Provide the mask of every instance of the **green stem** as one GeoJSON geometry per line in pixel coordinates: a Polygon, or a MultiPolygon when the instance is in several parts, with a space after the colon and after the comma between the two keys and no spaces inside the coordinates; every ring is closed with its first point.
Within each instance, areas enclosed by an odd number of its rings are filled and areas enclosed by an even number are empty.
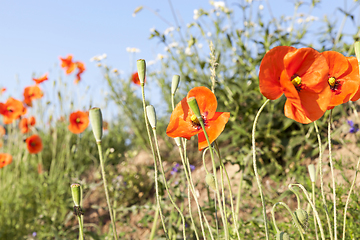
{"type": "Polygon", "coordinates": [[[320,177],[320,188],[322,197],[323,207],[324,207],[327,220],[327,222],[329,230],[330,239],[333,240],[333,236],[332,232],[330,216],[329,215],[327,205],[324,191],[323,174],[322,152],[322,144],[320,135],[318,127],[316,121],[314,121],[314,125],[318,140],[319,148],[319,162],[317,168],[318,171],[319,169],[320,177]]]}
{"type": "Polygon", "coordinates": [[[275,216],[274,214],[275,208],[277,205],[281,205],[285,207],[287,209],[291,216],[299,233],[300,233],[301,239],[304,240],[304,236],[302,230],[302,226],[301,228],[300,224],[295,216],[289,207],[285,203],[281,202],[277,202],[273,207],[271,211],[274,224],[276,230],[279,232],[279,230],[276,224],[275,216]]]}
{"type": "Polygon", "coordinates": [[[83,233],[83,224],[82,220],[80,216],[78,216],[79,228],[79,240],[84,240],[83,233]]]}
{"type": "MultiPolygon", "coordinates": [[[[190,185],[188,185],[188,197],[189,209],[189,213],[192,224],[196,238],[198,240],[199,240],[199,238],[196,228],[195,222],[192,215],[191,202],[190,187],[190,185]]],[[[204,236],[206,235],[203,232],[204,236]]],[[[195,199],[195,196],[194,197],[195,199]]],[[[201,216],[201,213],[200,214],[201,216]]]]}
{"type": "Polygon", "coordinates": [[[225,239],[229,239],[229,235],[228,230],[227,221],[225,217],[223,207],[222,208],[221,198],[218,186],[216,170],[216,167],[214,155],[208,135],[206,131],[205,126],[203,122],[203,120],[200,116],[198,119],[200,123],[209,147],[211,157],[212,161],[214,178],[215,178],[215,182],[216,192],[218,200],[220,212],[222,219],[224,225],[225,239]]]}
{"type": "Polygon", "coordinates": [[[106,179],[104,167],[104,162],[102,148],[101,141],[97,141],[97,143],[99,154],[101,169],[102,176],[103,180],[103,182],[106,198],[109,211],[110,217],[112,223],[113,231],[114,238],[117,240],[118,239],[117,235],[115,222],[113,216],[113,214],[110,202],[106,179]]]}
{"type": "Polygon", "coordinates": [[[356,181],[358,170],[360,162],[360,158],[357,163],[355,174],[355,177],[354,178],[350,189],[349,192],[346,202],[344,212],[343,230],[343,238],[341,239],[345,240],[345,235],[346,231],[345,233],[346,225],[346,218],[347,210],[351,194],[356,181]]]}
{"type": "Polygon", "coordinates": [[[262,112],[263,109],[270,100],[268,98],[260,108],[254,120],[252,132],[252,144],[253,160],[253,164],[254,172],[256,177],[257,183],[259,189],[259,193],[261,198],[264,222],[265,227],[266,239],[269,240],[269,236],[268,223],[266,215],[266,206],[265,201],[262,190],[262,187],[259,175],[257,171],[256,158],[255,139],[255,131],[257,122],[261,112],[262,112]]]}
{"type": "Polygon", "coordinates": [[[153,240],[157,229],[157,223],[159,215],[159,209],[158,204],[155,211],[155,214],[152,227],[149,239],[152,240],[153,240]]]}
{"type": "Polygon", "coordinates": [[[159,195],[158,182],[158,173],[156,157],[154,148],[151,137],[148,119],[147,116],[146,109],[145,94],[144,87],[144,83],[141,84],[142,94],[142,99],[144,115],[145,123],[149,140],[153,158],[154,160],[154,167],[155,183],[156,195],[157,203],[157,207],[159,210],[159,212],[164,231],[167,240],[169,238],[167,232],[164,219],[161,208],[160,204],[161,200],[159,195]]]}
{"type": "MultiPolygon", "coordinates": [[[[313,201],[314,206],[315,204],[315,198],[316,200],[315,195],[315,182],[312,182],[312,195],[313,199],[312,199],[313,201]]],[[[315,230],[316,240],[319,240],[318,231],[317,233],[317,228],[316,219],[314,215],[314,224],[315,230]]]]}
{"type": "Polygon", "coordinates": [[[296,186],[303,190],[304,193],[313,210],[315,216],[317,220],[317,222],[319,226],[320,231],[322,240],[326,240],[325,239],[324,233],[320,218],[316,209],[315,206],[311,200],[311,199],[308,193],[304,187],[300,184],[290,184],[289,187],[291,190],[292,186],[296,186]]]}
{"type": "Polygon", "coordinates": [[[186,239],[185,226],[185,219],[181,211],[174,201],[170,193],[167,182],[165,176],[165,172],[163,167],[162,160],[160,153],[160,151],[157,139],[156,129],[153,128],[153,132],[156,149],[158,156],[159,163],[161,172],[162,172],[164,184],[170,200],[171,202],[179,213],[181,217],[183,224],[183,239],[187,240],[186,239]]]}
{"type": "Polygon", "coordinates": [[[337,222],[336,203],[336,188],[334,174],[334,167],[332,159],[331,142],[331,130],[332,112],[332,108],[330,111],[328,125],[328,135],[329,153],[329,158],[331,173],[332,181],[333,193],[333,197],[334,221],[334,239],[337,240],[337,222]]]}

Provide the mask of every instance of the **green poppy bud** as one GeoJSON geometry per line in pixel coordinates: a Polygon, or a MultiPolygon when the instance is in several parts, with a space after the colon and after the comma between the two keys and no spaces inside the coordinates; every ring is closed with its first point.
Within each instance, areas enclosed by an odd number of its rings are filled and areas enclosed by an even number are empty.
{"type": "Polygon", "coordinates": [[[308,225],[308,214],[305,210],[301,209],[297,209],[294,213],[295,217],[299,223],[300,225],[303,229],[305,231],[308,225]]]}
{"type": "Polygon", "coordinates": [[[316,172],[314,164],[310,164],[308,167],[309,174],[311,181],[311,182],[315,182],[316,176],[316,172]]]}
{"type": "Polygon", "coordinates": [[[81,188],[80,184],[74,183],[76,184],[72,184],[71,187],[72,196],[74,203],[76,207],[80,206],[81,201],[81,197],[82,193],[81,192],[81,188]]]}
{"type": "Polygon", "coordinates": [[[141,84],[143,85],[145,80],[146,72],[146,63],[144,59],[139,59],[138,61],[137,59],[137,64],[138,76],[141,84]]]}
{"type": "Polygon", "coordinates": [[[276,240],[289,240],[290,239],[289,235],[285,232],[280,232],[276,234],[276,240]]]}
{"type": "Polygon", "coordinates": [[[175,95],[175,93],[179,85],[180,80],[180,76],[178,75],[174,75],[172,79],[171,94],[174,95],[175,95]]]}
{"type": "Polygon", "coordinates": [[[146,113],[150,124],[153,130],[154,129],[156,128],[156,124],[157,122],[155,109],[152,105],[148,105],[147,107],[146,105],[146,113]]]}
{"type": "Polygon", "coordinates": [[[196,117],[200,120],[201,119],[202,121],[202,119],[199,107],[195,97],[191,97],[187,99],[188,104],[190,108],[196,117]]]}
{"type": "Polygon", "coordinates": [[[207,173],[205,180],[207,184],[212,190],[216,191],[216,184],[214,175],[209,173],[208,175],[207,173]]]}
{"type": "Polygon", "coordinates": [[[89,115],[94,135],[97,142],[101,142],[103,131],[103,125],[101,109],[96,107],[89,110],[89,115]]]}

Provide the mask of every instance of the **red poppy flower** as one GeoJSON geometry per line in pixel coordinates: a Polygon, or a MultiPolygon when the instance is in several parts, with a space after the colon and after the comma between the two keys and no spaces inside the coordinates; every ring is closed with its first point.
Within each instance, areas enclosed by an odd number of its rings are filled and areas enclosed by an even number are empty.
{"type": "Polygon", "coordinates": [[[72,133],[77,134],[81,133],[88,127],[89,123],[89,118],[87,113],[86,112],[78,111],[76,112],[71,113],[70,118],[69,117],[70,124],[68,127],[68,128],[72,133]]]}
{"type": "MultiPolygon", "coordinates": [[[[140,86],[141,84],[138,74],[138,72],[136,72],[132,74],[131,81],[135,84],[140,86]]],[[[145,84],[146,79],[145,77],[144,82],[145,84]]]]}
{"type": "Polygon", "coordinates": [[[78,61],[78,62],[75,63],[78,69],[78,73],[76,75],[75,83],[77,84],[81,79],[81,75],[86,69],[84,63],[78,61]]]}
{"type": "Polygon", "coordinates": [[[0,94],[4,93],[6,91],[6,87],[5,89],[4,87],[0,89],[0,94]]]}
{"type": "Polygon", "coordinates": [[[4,124],[8,124],[13,122],[14,120],[18,118],[23,114],[24,108],[24,107],[21,101],[15,99],[10,97],[7,101],[6,103],[0,103],[0,114],[3,115],[4,119],[3,120],[4,124]]]}
{"type": "Polygon", "coordinates": [[[66,74],[70,74],[71,73],[75,70],[76,66],[76,65],[72,60],[72,55],[68,55],[66,58],[62,58],[60,57],[61,62],[61,66],[66,72],[66,74]]]}
{"type": "Polygon", "coordinates": [[[215,95],[207,87],[196,87],[191,89],[187,95],[176,107],[171,115],[170,122],[166,130],[167,135],[174,138],[177,137],[182,137],[188,139],[197,134],[198,134],[198,148],[201,150],[208,146],[204,133],[196,117],[191,110],[186,100],[191,97],[195,97],[197,101],[205,126],[206,131],[209,137],[211,143],[217,138],[224,129],[225,125],[228,121],[230,114],[229,112],[216,112],[217,102],[215,95]]]}
{"type": "Polygon", "coordinates": [[[0,169],[8,165],[12,162],[12,156],[10,154],[4,153],[0,153],[0,169]]]}
{"type": "Polygon", "coordinates": [[[27,150],[28,148],[29,153],[34,154],[39,153],[43,148],[42,139],[37,135],[33,135],[29,137],[26,140],[27,150]]]}
{"type": "Polygon", "coordinates": [[[37,99],[41,99],[39,98],[43,97],[43,93],[41,89],[36,85],[34,86],[30,86],[25,88],[24,91],[24,101],[26,105],[31,106],[32,106],[32,100],[37,99]]]}
{"type": "Polygon", "coordinates": [[[284,108],[284,113],[287,117],[304,124],[310,123],[320,118],[326,111],[331,99],[331,91],[328,86],[328,74],[329,68],[325,58],[318,52],[311,48],[296,49],[292,47],[280,46],[272,49],[265,55],[261,63],[259,77],[261,93],[266,97],[272,100],[279,98],[284,93],[287,99],[284,108]]]}
{"type": "Polygon", "coordinates": [[[360,84],[359,71],[358,61],[355,57],[351,57],[347,58],[340,53],[333,51],[327,51],[322,53],[325,58],[327,62],[329,67],[328,80],[328,86],[331,90],[332,94],[330,103],[328,109],[332,108],[343,103],[347,102],[354,96],[358,89],[360,84]]]}
{"type": "Polygon", "coordinates": [[[33,80],[37,83],[35,84],[39,84],[47,80],[48,80],[48,73],[45,73],[44,75],[39,78],[33,78],[33,80]]]}
{"type": "Polygon", "coordinates": [[[35,118],[33,117],[28,118],[30,119],[26,118],[22,118],[19,124],[19,127],[22,133],[28,133],[30,130],[29,126],[34,126],[36,122],[35,118]]]}

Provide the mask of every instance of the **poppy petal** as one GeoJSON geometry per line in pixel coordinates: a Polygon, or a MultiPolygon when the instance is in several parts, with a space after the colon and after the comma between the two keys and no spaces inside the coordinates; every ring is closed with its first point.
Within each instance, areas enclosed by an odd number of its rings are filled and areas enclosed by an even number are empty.
{"type": "Polygon", "coordinates": [[[214,115],[216,111],[217,107],[217,102],[215,94],[209,89],[205,87],[201,86],[202,87],[196,87],[190,90],[187,95],[187,99],[191,97],[195,97],[199,107],[201,114],[206,118],[211,119],[214,115]]]}
{"type": "Polygon", "coordinates": [[[345,56],[338,52],[332,51],[326,51],[321,53],[325,58],[329,67],[329,74],[328,72],[329,77],[333,77],[338,78],[346,72],[350,65],[350,64],[346,58],[345,56]]]}

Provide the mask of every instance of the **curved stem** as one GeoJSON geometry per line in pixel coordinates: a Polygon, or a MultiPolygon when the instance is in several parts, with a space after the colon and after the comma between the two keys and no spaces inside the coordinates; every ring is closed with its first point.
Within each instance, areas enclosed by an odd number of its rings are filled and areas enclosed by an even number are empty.
{"type": "Polygon", "coordinates": [[[153,129],[154,138],[156,149],[158,156],[159,163],[161,172],[162,172],[164,184],[169,198],[171,202],[179,213],[181,217],[183,224],[183,239],[186,240],[185,225],[185,220],[184,216],[179,208],[174,201],[170,193],[167,182],[165,176],[165,172],[163,167],[162,160],[160,153],[159,145],[157,139],[156,131],[157,130],[153,129]]]}
{"type": "Polygon", "coordinates": [[[101,141],[97,141],[97,143],[99,154],[101,169],[102,176],[103,180],[103,182],[106,198],[109,211],[110,217],[112,224],[114,238],[117,240],[118,239],[116,229],[115,221],[113,217],[113,213],[110,202],[106,179],[104,167],[103,153],[102,150],[101,141]]]}
{"type": "Polygon", "coordinates": [[[257,171],[256,158],[255,139],[255,132],[256,126],[259,116],[263,109],[270,100],[268,98],[260,108],[254,120],[252,131],[252,143],[253,161],[253,165],[254,171],[256,178],[257,183],[259,190],[259,192],[261,199],[263,211],[263,215],[264,223],[265,227],[266,239],[269,240],[269,235],[268,224],[266,214],[266,209],[265,200],[263,195],[261,182],[257,171]]]}
{"type": "Polygon", "coordinates": [[[311,199],[308,193],[304,187],[300,184],[291,184],[290,183],[289,188],[292,188],[292,186],[296,186],[303,190],[304,193],[313,210],[315,216],[317,220],[317,222],[319,226],[320,231],[322,240],[326,240],[325,239],[324,233],[320,218],[316,209],[315,206],[311,200],[311,199]]]}
{"type": "Polygon", "coordinates": [[[336,188],[334,174],[334,167],[332,159],[331,142],[331,131],[332,113],[332,108],[330,111],[328,125],[328,135],[329,153],[329,159],[331,172],[332,182],[333,193],[333,197],[334,221],[334,239],[337,240],[337,222],[336,203],[336,188]]]}
{"type": "Polygon", "coordinates": [[[324,207],[327,220],[327,222],[329,230],[330,239],[333,240],[333,236],[332,232],[330,216],[329,215],[327,206],[326,201],[324,190],[323,176],[323,172],[322,153],[322,144],[320,135],[318,127],[316,121],[314,121],[314,125],[318,140],[319,148],[319,162],[317,168],[318,171],[319,169],[320,177],[320,188],[322,197],[323,207],[324,207]]]}
{"type": "Polygon", "coordinates": [[[344,210],[344,214],[343,229],[343,238],[341,239],[345,240],[345,235],[346,231],[345,233],[346,225],[346,218],[347,210],[351,194],[352,191],[356,181],[358,170],[360,162],[360,158],[357,163],[355,174],[355,177],[354,178],[350,189],[349,192],[346,202],[344,210]]]}

